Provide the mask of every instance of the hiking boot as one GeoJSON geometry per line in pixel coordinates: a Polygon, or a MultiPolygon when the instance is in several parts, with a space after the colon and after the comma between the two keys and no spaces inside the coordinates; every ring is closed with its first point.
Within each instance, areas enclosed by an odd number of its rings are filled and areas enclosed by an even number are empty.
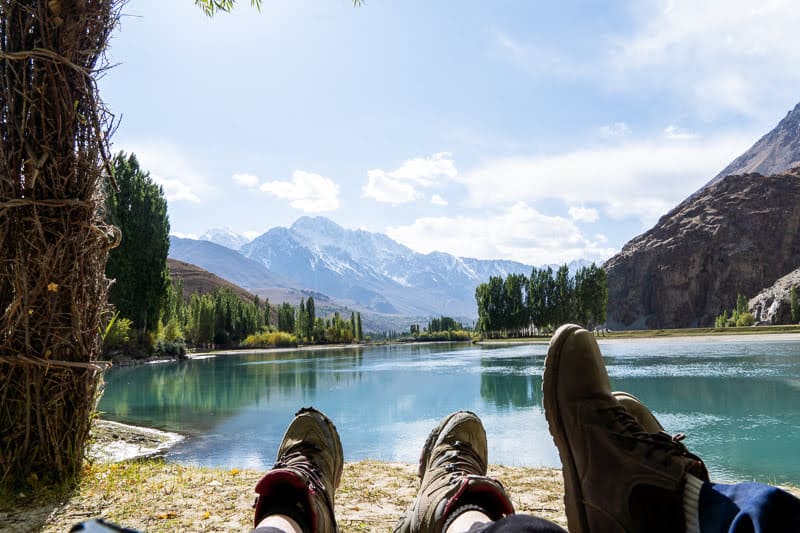
{"type": "Polygon", "coordinates": [[[623,406],[611,393],[609,380],[599,348],[592,334],[576,325],[564,325],[557,330],[552,339],[545,362],[543,382],[543,400],[546,419],[560,455],[565,485],[565,505],[569,529],[573,533],[632,531],[684,531],[685,525],[682,499],[687,473],[700,478],[705,469],[695,456],[688,455],[685,447],[663,432],[649,433],[623,406]]]}
{"type": "Polygon", "coordinates": [[[296,520],[305,532],[328,533],[337,531],[334,513],[334,493],[340,482],[343,466],[343,454],[341,442],[335,426],[329,418],[315,408],[304,408],[298,411],[286,431],[277,453],[277,461],[271,470],[266,473],[257,484],[254,491],[260,495],[256,498],[254,521],[256,527],[267,515],[284,514],[296,520]]]}
{"type": "Polygon", "coordinates": [[[479,418],[473,412],[459,411],[444,418],[430,434],[422,450],[418,471],[421,482],[417,498],[394,529],[395,533],[438,533],[444,530],[449,520],[458,515],[452,512],[465,506],[469,509],[482,511],[494,521],[514,513],[513,506],[501,484],[497,481],[486,477],[488,451],[485,431],[479,418]]]}
{"type": "Polygon", "coordinates": [[[635,396],[629,393],[622,391],[616,391],[611,394],[626,410],[630,414],[636,419],[646,432],[651,433],[655,433],[664,432],[664,428],[649,409],[635,396]]]}
{"type": "Polygon", "coordinates": [[[698,468],[691,473],[703,481],[710,482],[709,475],[704,464],[700,458],[689,451],[682,442],[686,436],[682,433],[672,435],[666,432],[661,424],[643,402],[633,395],[623,391],[615,391],[612,394],[626,410],[630,414],[635,418],[647,433],[662,433],[667,436],[684,449],[684,455],[698,461],[698,468]]]}

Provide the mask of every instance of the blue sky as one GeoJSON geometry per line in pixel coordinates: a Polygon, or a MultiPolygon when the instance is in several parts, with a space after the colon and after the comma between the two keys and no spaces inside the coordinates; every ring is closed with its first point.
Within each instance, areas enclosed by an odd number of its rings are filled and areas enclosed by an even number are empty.
{"type": "Polygon", "coordinates": [[[302,215],[323,215],[346,227],[382,232],[420,252],[439,250],[462,256],[512,259],[533,264],[606,259],[708,180],[771,128],[800,100],[800,5],[792,2],[689,1],[585,2],[374,0],[357,9],[347,0],[266,0],[260,13],[243,1],[234,12],[207,19],[191,0],[130,0],[107,55],[116,66],[100,81],[101,96],[120,121],[112,149],[136,152],[141,164],[166,190],[173,233],[193,236],[219,226],[255,236],[274,226],[287,226],[302,215]]]}

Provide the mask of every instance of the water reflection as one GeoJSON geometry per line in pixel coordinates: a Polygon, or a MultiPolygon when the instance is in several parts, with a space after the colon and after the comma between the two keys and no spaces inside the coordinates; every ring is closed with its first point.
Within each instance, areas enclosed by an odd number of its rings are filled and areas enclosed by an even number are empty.
{"type": "MultiPolygon", "coordinates": [[[[168,457],[179,462],[214,466],[263,468],[271,464],[284,430],[297,408],[312,404],[327,413],[339,427],[347,461],[366,458],[414,462],[430,429],[446,414],[459,409],[471,409],[482,418],[489,438],[490,459],[507,465],[560,466],[542,411],[541,376],[546,348],[545,344],[499,347],[430,344],[375,347],[315,352],[301,351],[228,356],[178,363],[113,369],[108,373],[106,392],[99,406],[111,419],[181,431],[192,435],[169,453],[168,457]]],[[[653,410],[669,432],[686,432],[688,445],[706,460],[715,479],[748,479],[800,483],[800,463],[795,459],[800,439],[800,343],[716,343],[639,341],[621,343],[601,342],[613,387],[639,396],[653,410]]]]}
{"type": "Polygon", "coordinates": [[[106,376],[106,388],[99,407],[118,420],[192,433],[205,431],[245,406],[267,405],[275,398],[293,397],[299,404],[314,397],[320,380],[324,380],[326,387],[351,387],[360,380],[361,349],[351,349],[329,354],[323,352],[312,358],[283,353],[267,353],[255,355],[225,356],[163,364],[155,364],[115,369],[106,376]]]}
{"type": "Polygon", "coordinates": [[[530,357],[518,357],[501,359],[493,358],[482,358],[480,362],[481,376],[480,392],[481,396],[486,402],[504,410],[542,406],[541,389],[542,381],[540,367],[533,373],[531,365],[532,361],[530,357]]]}

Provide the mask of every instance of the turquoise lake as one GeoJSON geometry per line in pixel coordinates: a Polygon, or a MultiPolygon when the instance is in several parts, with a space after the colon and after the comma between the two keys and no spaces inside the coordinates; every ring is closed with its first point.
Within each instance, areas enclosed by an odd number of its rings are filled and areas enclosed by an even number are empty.
{"type": "MultiPolygon", "coordinates": [[[[298,408],[313,405],[328,414],[338,426],[348,462],[368,458],[390,461],[416,462],[427,432],[445,415],[460,408],[475,411],[482,419],[488,435],[490,462],[519,466],[561,466],[542,411],[541,376],[547,345],[481,346],[453,343],[228,355],[178,362],[111,369],[106,375],[106,389],[99,406],[106,419],[182,432],[189,437],[169,451],[166,458],[180,463],[229,468],[270,468],[285,428],[298,408]]],[[[661,339],[600,341],[614,389],[632,392],[647,404],[670,433],[685,432],[687,446],[705,460],[714,479],[800,483],[800,342],[775,340],[708,340],[661,339]]]]}

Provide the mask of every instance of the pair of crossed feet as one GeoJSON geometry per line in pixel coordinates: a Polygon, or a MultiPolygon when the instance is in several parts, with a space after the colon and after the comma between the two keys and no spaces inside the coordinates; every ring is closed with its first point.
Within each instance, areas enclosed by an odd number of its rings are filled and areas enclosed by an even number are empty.
{"type": "MultiPolygon", "coordinates": [[[[687,481],[709,481],[704,463],[681,443],[682,435],[668,435],[647,407],[631,394],[611,391],[607,371],[593,334],[575,325],[564,325],[554,333],[544,365],[543,400],[546,418],[561,459],[565,486],[565,510],[571,532],[610,531],[680,531],[686,528],[683,501],[687,481]]],[[[459,411],[444,418],[432,431],[422,449],[418,471],[421,485],[416,499],[395,528],[395,533],[442,532],[465,511],[476,510],[494,521],[515,513],[501,482],[487,477],[487,440],[481,421],[473,412],[459,411]]],[[[334,513],[334,495],[341,478],[343,463],[342,445],[333,422],[317,409],[303,408],[296,415],[279,446],[277,463],[256,485],[255,526],[271,514],[289,517],[304,531],[328,533],[337,531],[334,513]]]]}

